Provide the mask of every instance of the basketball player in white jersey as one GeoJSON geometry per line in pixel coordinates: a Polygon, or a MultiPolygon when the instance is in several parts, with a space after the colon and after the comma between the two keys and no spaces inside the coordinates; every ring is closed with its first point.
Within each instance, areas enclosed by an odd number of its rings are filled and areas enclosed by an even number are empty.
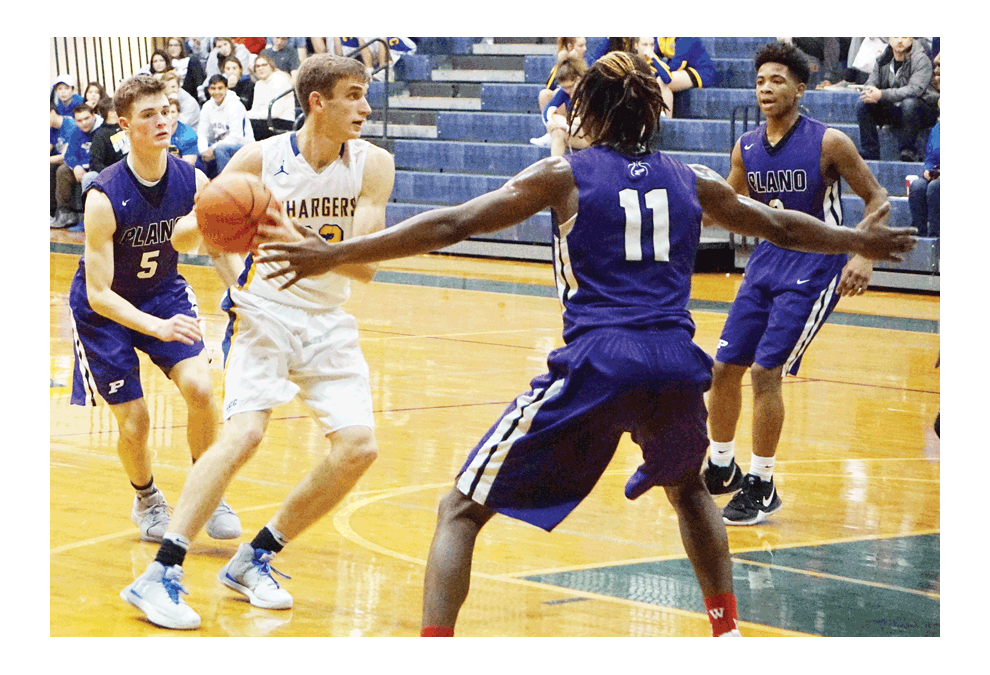
{"type": "MultiPolygon", "coordinates": [[[[231,317],[225,341],[224,426],[218,442],[200,458],[189,475],[155,561],[120,596],[143,611],[151,622],[167,628],[190,629],[200,626],[200,617],[181,599],[182,564],[190,543],[206,522],[235,473],[254,454],[262,440],[273,409],[299,394],[330,443],[325,458],[294,488],[270,522],[219,571],[220,582],[246,596],[254,606],[270,609],[290,609],[293,597],[272,578],[270,561],[279,550],[339,503],[377,457],[368,368],[358,344],[357,322],[340,308],[349,296],[351,279],[369,282],[378,264],[346,266],[280,291],[278,283],[264,278],[276,265],[256,266],[250,254],[244,262],[231,254],[216,254],[244,269],[221,303],[231,317]]],[[[359,138],[371,109],[366,99],[369,81],[363,65],[352,59],[322,53],[306,60],[299,69],[295,91],[307,118],[300,130],[246,145],[233,157],[225,172],[243,171],[260,177],[282,207],[282,214],[270,209],[271,223],[262,224],[255,242],[302,239],[295,227],[315,231],[332,243],[384,229],[385,210],[394,182],[394,161],[389,153],[359,138]]],[[[172,242],[179,251],[193,250],[203,241],[193,214],[175,224],[172,242]]]]}

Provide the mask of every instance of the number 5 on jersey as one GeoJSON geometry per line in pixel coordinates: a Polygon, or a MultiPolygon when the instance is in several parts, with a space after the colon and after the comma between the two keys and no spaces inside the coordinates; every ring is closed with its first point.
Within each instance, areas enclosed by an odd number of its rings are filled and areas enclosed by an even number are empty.
{"type": "Polygon", "coordinates": [[[625,259],[629,261],[644,261],[643,230],[645,222],[648,236],[652,243],[653,254],[652,260],[660,262],[668,262],[670,245],[669,240],[669,216],[668,197],[666,189],[657,188],[644,193],[641,204],[639,191],[628,187],[619,192],[619,203],[625,213],[625,259]]]}

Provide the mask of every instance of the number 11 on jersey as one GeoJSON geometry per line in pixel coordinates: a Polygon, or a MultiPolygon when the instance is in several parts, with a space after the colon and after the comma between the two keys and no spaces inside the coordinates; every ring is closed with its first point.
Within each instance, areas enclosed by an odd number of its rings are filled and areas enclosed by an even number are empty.
{"type": "Polygon", "coordinates": [[[642,231],[644,220],[647,224],[648,232],[652,228],[653,261],[669,262],[669,211],[667,190],[658,188],[648,191],[643,196],[643,204],[646,208],[641,207],[639,191],[630,188],[619,191],[619,204],[624,210],[626,219],[625,230],[625,258],[629,261],[642,261],[644,257],[642,238],[642,231]],[[652,212],[652,218],[646,218],[647,212],[652,212]]]}

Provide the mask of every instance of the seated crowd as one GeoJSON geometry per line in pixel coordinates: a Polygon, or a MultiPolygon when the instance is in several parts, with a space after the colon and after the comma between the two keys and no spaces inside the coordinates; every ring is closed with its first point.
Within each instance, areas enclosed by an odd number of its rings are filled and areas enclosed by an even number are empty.
{"type": "MultiPolygon", "coordinates": [[[[384,76],[383,63],[395,64],[402,55],[417,51],[412,38],[304,37],[169,37],[165,49],[155,49],[144,72],[160,77],[166,84],[174,118],[172,145],[176,153],[214,178],[242,145],[292,129],[300,112],[292,88],[301,61],[312,53],[330,52],[359,58],[379,80],[384,76]]],[[[896,136],[900,161],[925,163],[922,172],[909,187],[912,223],[923,236],[939,236],[939,38],[830,38],[780,37],[807,55],[816,76],[815,88],[822,91],[859,90],[858,117],[861,155],[868,160],[880,159],[879,127],[886,126],[896,136]],[[926,153],[919,153],[919,137],[926,153]]],[[[617,50],[636,52],[652,67],[673,117],[675,93],[714,85],[716,68],[700,37],[562,37],[557,39],[557,60],[537,98],[547,134],[529,141],[559,154],[588,146],[584,139],[572,133],[566,117],[571,94],[587,67],[607,52],[617,50]]],[[[51,228],[82,228],[82,192],[98,171],[127,153],[126,136],[116,124],[112,101],[101,84],[91,81],[79,95],[73,76],[59,76],[51,91],[51,228]]]]}
{"type": "MultiPolygon", "coordinates": [[[[165,84],[172,111],[172,151],[213,178],[218,175],[235,152],[246,143],[293,129],[300,111],[292,89],[300,63],[310,54],[331,51],[363,60],[374,77],[386,63],[393,65],[404,54],[416,52],[415,42],[406,37],[370,38],[237,37],[168,37],[163,48],[153,50],[147,66],[138,71],[159,77],[165,84]]],[[[121,132],[113,110],[113,102],[102,85],[92,81],[81,91],[72,75],[56,77],[51,93],[50,147],[51,189],[50,227],[82,230],[83,192],[99,171],[124,157],[128,150],[126,134],[121,132]]]]}

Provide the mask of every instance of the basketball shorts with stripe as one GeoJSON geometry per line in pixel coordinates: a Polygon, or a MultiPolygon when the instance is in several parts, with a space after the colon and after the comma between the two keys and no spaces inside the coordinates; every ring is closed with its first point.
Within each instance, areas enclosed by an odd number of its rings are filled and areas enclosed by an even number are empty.
{"type": "MultiPolygon", "coordinates": [[[[84,278],[77,274],[72,283],[69,294],[75,357],[72,391],[70,402],[76,405],[96,405],[96,395],[100,396],[110,405],[125,403],[143,397],[139,360],[136,350],[142,351],[167,375],[176,364],[201,353],[204,347],[203,341],[189,345],[176,341],[163,341],[123,326],[97,313],[90,307],[84,278]]],[[[167,284],[149,299],[131,301],[139,310],[162,319],[168,319],[180,313],[199,318],[195,293],[180,275],[172,282],[167,284]]]]}
{"type": "Polygon", "coordinates": [[[495,511],[551,531],[591,492],[613,457],[622,434],[627,431],[641,448],[645,463],[654,469],[655,484],[674,484],[690,472],[699,472],[708,445],[707,416],[703,395],[710,385],[712,361],[684,329],[644,330],[601,328],[588,332],[548,356],[548,372],[531,381],[531,390],[515,399],[468,456],[455,485],[467,497],[495,511]]]}
{"type": "Polygon", "coordinates": [[[755,255],[747,266],[745,277],[729,312],[721,334],[715,359],[722,363],[749,366],[755,363],[769,370],[783,366],[783,374],[796,375],[806,350],[839,301],[837,288],[847,256],[822,255],[771,249],[773,256],[757,259],[755,255]]]}
{"type": "Polygon", "coordinates": [[[225,362],[223,415],[225,420],[238,413],[272,409],[291,400],[297,395],[326,434],[351,426],[375,427],[369,380],[369,369],[359,346],[356,319],[339,308],[316,311],[284,305],[232,287],[221,305],[230,318],[223,346],[225,362]]]}

